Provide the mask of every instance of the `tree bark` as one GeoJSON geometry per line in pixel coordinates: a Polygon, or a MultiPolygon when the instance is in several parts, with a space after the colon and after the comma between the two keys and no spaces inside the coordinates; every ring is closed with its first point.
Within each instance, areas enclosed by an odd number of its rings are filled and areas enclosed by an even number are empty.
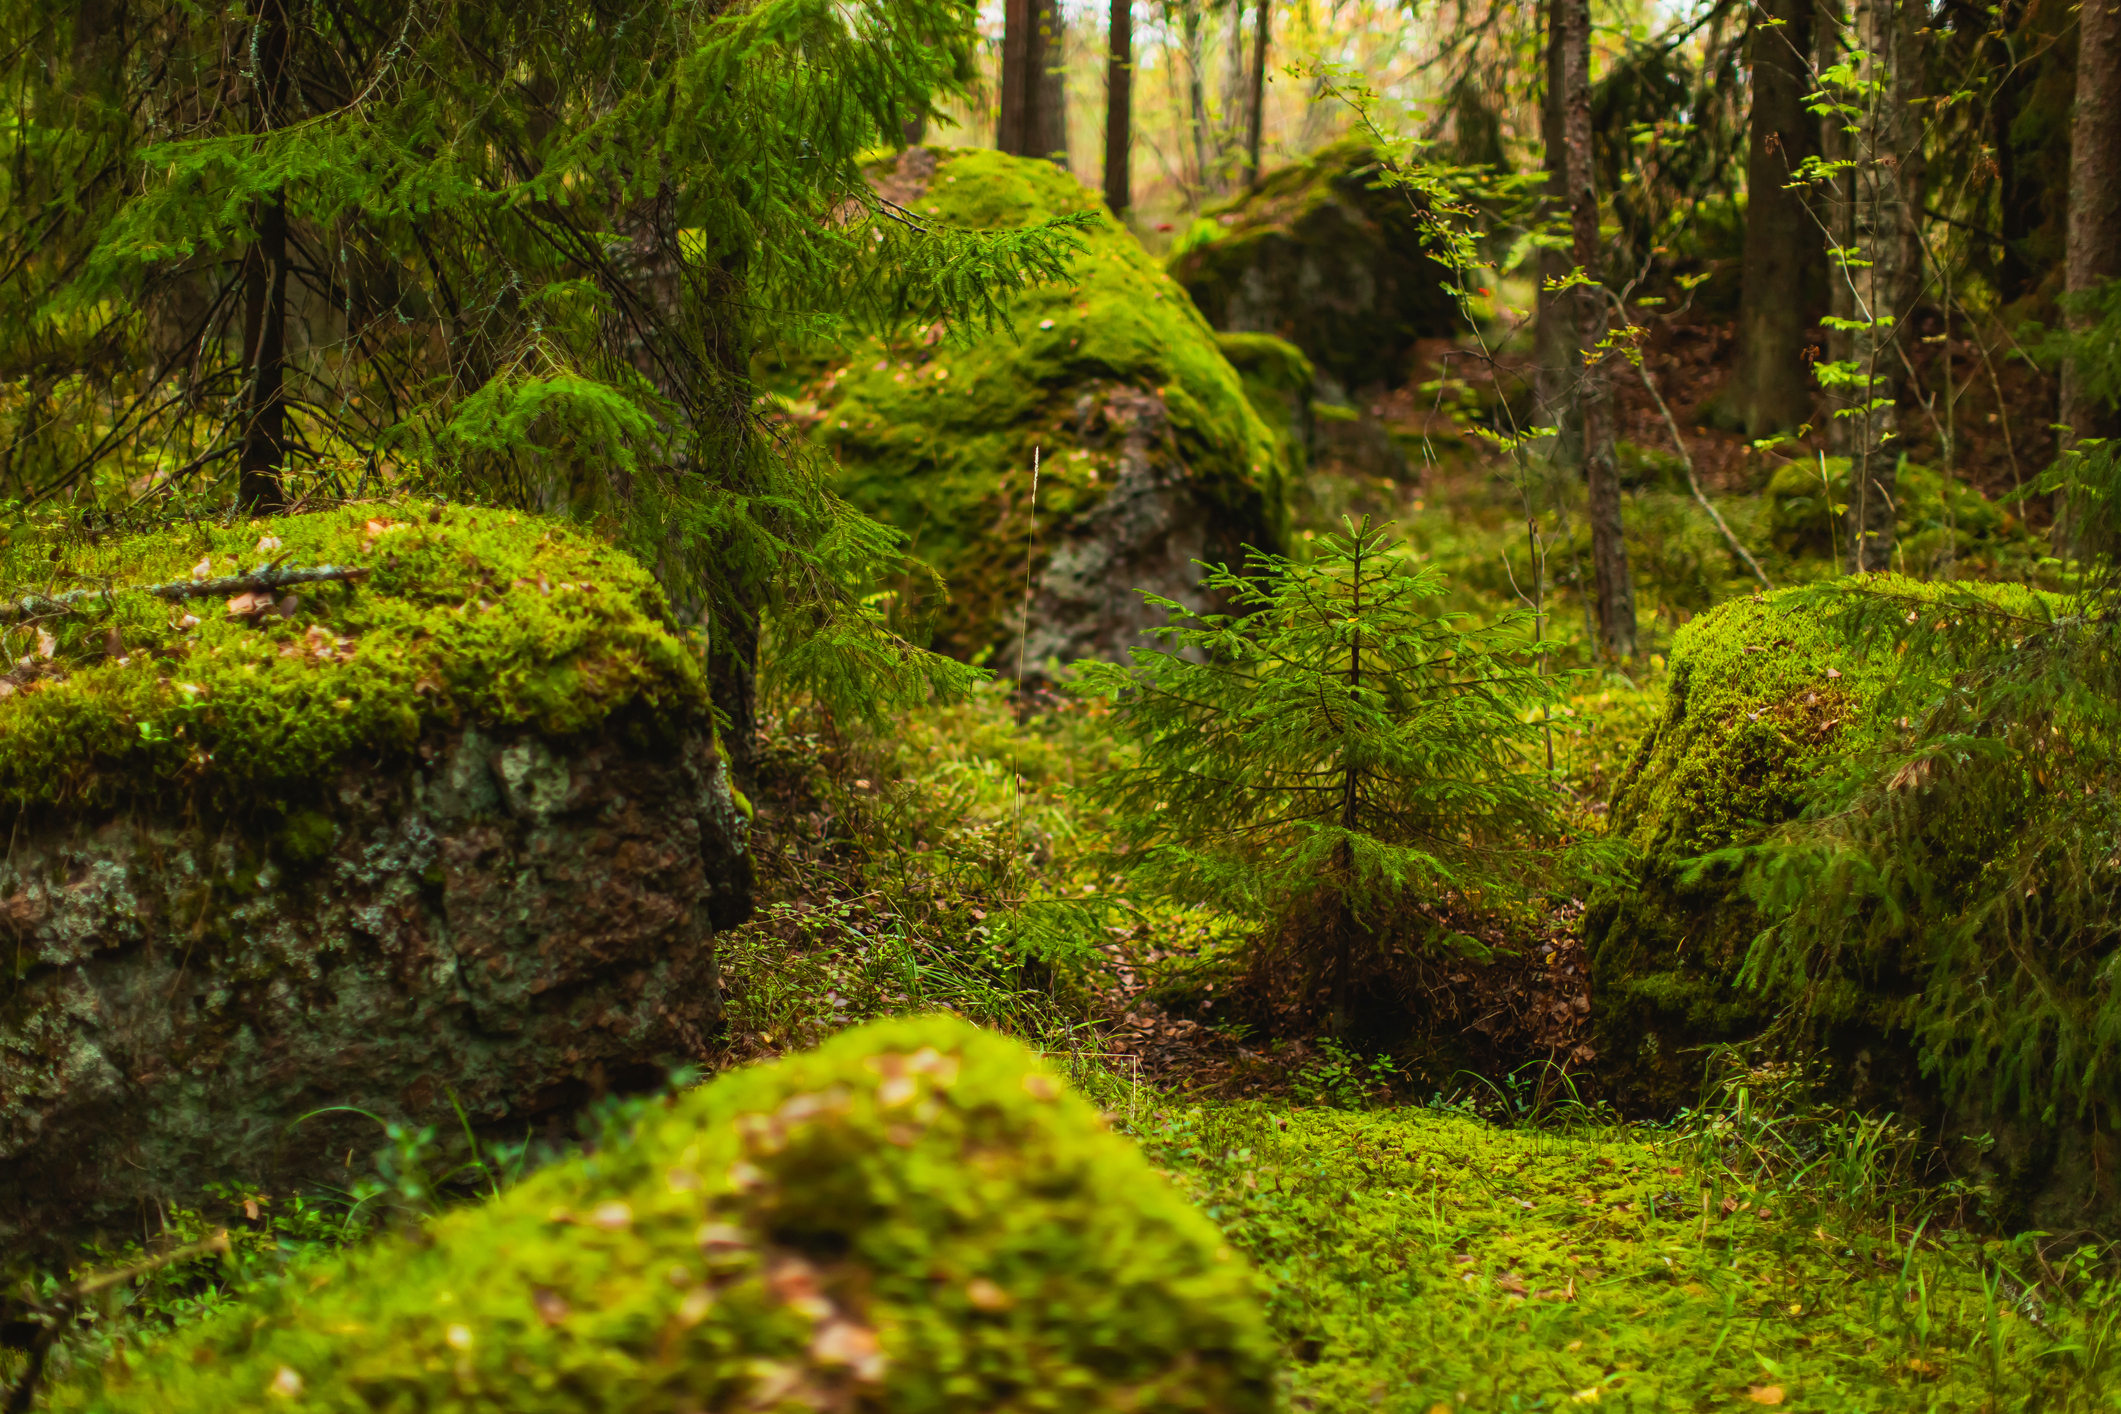
{"type": "MultiPolygon", "coordinates": [[[[1567,276],[1571,263],[1568,250],[1543,249],[1538,253],[1535,340],[1535,425],[1558,429],[1551,460],[1571,470],[1581,464],[1580,442],[1571,397],[1573,370],[1581,366],[1575,343],[1574,317],[1567,295],[1550,288],[1567,276]]],[[[1544,166],[1547,178],[1543,224],[1550,224],[1568,210],[1561,100],[1563,91],[1561,62],[1562,44],[1560,0],[1545,0],[1545,87],[1541,113],[1544,166]]]]}
{"type": "Polygon", "coordinates": [[[1857,0],[1846,29],[1847,48],[1862,56],[1856,63],[1857,88],[1838,97],[1858,110],[1844,120],[1830,120],[1828,127],[1853,129],[1836,135],[1851,166],[1836,184],[1830,224],[1841,253],[1832,272],[1833,312],[1850,327],[1829,330],[1829,355],[1852,372],[1854,382],[1833,390],[1829,447],[1849,461],[1845,564],[1851,573],[1887,569],[1893,552],[1899,446],[1895,403],[1899,389],[1900,335],[1921,286],[1923,264],[1919,226],[1923,183],[1922,130],[1913,109],[1922,89],[1918,29],[1924,18],[1919,0],[1857,0]]]}
{"type": "MultiPolygon", "coordinates": [[[[2070,149],[2070,184],[2065,277],[2067,293],[2078,296],[2121,274],[2121,0],[2084,0],[2079,11],[2079,40],[2070,149]]],[[[2076,360],[2067,360],[2060,374],[2060,413],[2065,447],[2078,438],[2111,438],[2121,432],[2121,422],[2111,404],[2092,397],[2076,360]]],[[[2054,544],[2059,555],[2081,552],[2081,517],[2071,513],[2066,490],[2056,493],[2054,544]]],[[[2081,334],[2090,324],[2087,316],[2072,311],[2067,317],[2071,328],[2081,334]]]]}
{"type": "Polygon", "coordinates": [[[1031,131],[1033,146],[1032,155],[1044,158],[1066,169],[1069,165],[1067,117],[1064,19],[1057,0],[1036,0],[1038,55],[1036,73],[1038,88],[1036,119],[1031,131]]]}
{"type": "MultiPolygon", "coordinates": [[[[277,191],[257,200],[257,237],[245,260],[245,364],[248,372],[238,473],[238,503],[250,511],[278,510],[285,505],[283,477],[286,463],[285,342],[287,291],[287,223],[284,193],[277,191]]],[[[286,0],[261,0],[254,43],[253,131],[266,134],[286,122],[289,29],[286,0]]]]}
{"type": "Polygon", "coordinates": [[[1195,200],[1208,189],[1211,179],[1206,150],[1208,125],[1202,69],[1204,59],[1202,25],[1202,0],[1181,0],[1181,39],[1188,70],[1188,105],[1195,170],[1195,200]]]}
{"type": "Polygon", "coordinates": [[[1605,289],[1597,280],[1601,251],[1591,132],[1589,53],[1589,0],[1554,0],[1559,16],[1563,175],[1571,227],[1573,265],[1587,281],[1566,292],[1573,307],[1575,343],[1582,356],[1570,371],[1586,481],[1599,631],[1604,653],[1611,659],[1631,660],[1636,654],[1636,621],[1633,588],[1624,539],[1614,439],[1613,393],[1602,346],[1608,327],[1605,289]]]}
{"type": "Polygon", "coordinates": [[[1003,153],[1022,156],[1030,153],[1032,126],[1038,95],[1034,79],[1038,49],[1036,30],[1037,0],[1006,0],[1005,7],[996,146],[1003,153]]]}
{"type": "Polygon", "coordinates": [[[1255,24],[1248,109],[1248,128],[1243,178],[1246,188],[1256,186],[1260,174],[1266,78],[1266,66],[1270,35],[1270,0],[1258,0],[1255,24]]]}
{"type": "Polygon", "coordinates": [[[1804,100],[1817,88],[1811,73],[1815,0],[1761,0],[1762,15],[1780,24],[1756,24],[1752,36],[1752,100],[1747,177],[1748,204],[1745,236],[1736,412],[1751,437],[1793,429],[1809,420],[1812,401],[1811,377],[1803,355],[1808,337],[1824,311],[1826,280],[1825,233],[1800,190],[1788,190],[1797,169],[1819,151],[1819,122],[1804,100]]]}
{"type": "Polygon", "coordinates": [[[1132,0],[1112,0],[1110,11],[1106,139],[1105,148],[1104,187],[1106,203],[1115,216],[1123,215],[1131,206],[1132,28],[1132,0]]]}

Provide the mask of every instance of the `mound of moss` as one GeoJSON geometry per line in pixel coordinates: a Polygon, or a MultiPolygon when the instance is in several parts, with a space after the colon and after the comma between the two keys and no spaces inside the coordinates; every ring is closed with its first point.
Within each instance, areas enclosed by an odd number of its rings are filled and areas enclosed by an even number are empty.
{"type": "Polygon", "coordinates": [[[1463,323],[1453,297],[1444,292],[1452,273],[1425,252],[1418,220],[1404,193],[1378,185],[1380,156],[1366,140],[1356,136],[1331,144],[1297,164],[1266,174],[1256,187],[1203,214],[1175,249],[1168,268],[1213,325],[1219,329],[1277,334],[1295,345],[1345,390],[1400,383],[1408,375],[1407,361],[1417,339],[1453,333],[1463,323]]]}
{"type": "MultiPolygon", "coordinates": [[[[839,464],[838,489],[855,505],[907,533],[914,554],[943,574],[950,596],[933,623],[934,644],[953,654],[1014,662],[1028,569],[1034,582],[1027,661],[1122,656],[1150,623],[1133,591],[1143,587],[1189,603],[1198,599],[1196,559],[1236,560],[1246,544],[1276,547],[1284,534],[1285,445],[1248,401],[1244,385],[1200,314],[1129,233],[1108,221],[1090,230],[1066,280],[1025,291],[1010,304],[1011,329],[976,335],[933,329],[907,346],[872,341],[835,355],[795,399],[839,464]],[[1040,456],[1035,540],[1030,525],[1034,451],[1040,456]]],[[[1098,207],[1098,197],[1053,164],[986,151],[912,149],[877,177],[915,215],[967,230],[1012,227],[1098,207]]]]}
{"type": "Polygon", "coordinates": [[[52,1391],[53,1410],[221,1411],[234,1409],[604,1411],[712,1409],[1265,1411],[1273,1406],[1273,1348],[1247,1273],[1213,1227],[1023,1047],[951,1018],[888,1021],[841,1035],[818,1051],[730,1075],[650,1112],[629,1141],[544,1172],[491,1203],[295,1276],[145,1356],[117,1359],[52,1391]]]}
{"type": "MultiPolygon", "coordinates": [[[[1675,637],[1665,711],[1639,745],[1613,795],[1609,828],[1636,852],[1637,878],[1591,901],[1585,932],[1594,986],[1594,1032],[1604,1078],[1614,1094],[1640,1113],[1669,1113],[1698,1099],[1705,1045],[1754,1039],[1769,1030],[1789,999],[1747,990],[1737,983],[1748,947],[1764,923],[1724,869],[1689,870],[1689,860],[1754,837],[1796,815],[1808,780],[1863,744],[1877,725],[1870,706],[1901,665],[1888,645],[1858,652],[1827,620],[1832,612],[1795,590],[1727,602],[1684,626],[1675,637]]],[[[1843,1008],[1841,1042],[1858,1090],[1900,1101],[1916,1086],[1905,1056],[1880,1051],[1882,1006],[1843,1008]]],[[[1896,575],[1861,580],[1862,587],[1918,600],[1936,595],[1936,587],[1896,575]]],[[[1983,588],[2005,605],[2036,592],[2011,585],[1983,588]]],[[[1893,978],[1848,979],[1888,990],[1893,978]]]]}
{"type": "Polygon", "coordinates": [[[524,727],[557,738],[595,729],[617,709],[636,706],[666,717],[708,720],[707,683],[697,654],[672,632],[665,599],[647,571],[623,552],[552,519],[475,508],[369,505],[228,526],[197,524],[62,548],[51,560],[19,558],[7,567],[8,599],[89,591],[55,614],[41,598],[0,625],[0,648],[13,668],[0,679],[0,802],[40,807],[207,791],[240,801],[285,782],[319,778],[343,761],[409,749],[432,722],[524,727]],[[264,604],[228,595],[173,601],[140,592],[143,586],[229,577],[268,566],[359,569],[359,578],[293,586],[264,604]]]}

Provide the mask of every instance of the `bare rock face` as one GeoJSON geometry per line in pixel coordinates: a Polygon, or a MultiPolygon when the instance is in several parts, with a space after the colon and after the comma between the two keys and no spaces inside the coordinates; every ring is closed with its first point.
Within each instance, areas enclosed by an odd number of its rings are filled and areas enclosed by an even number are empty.
{"type": "Polygon", "coordinates": [[[343,1175],[349,1148],[364,1158],[381,1139],[372,1121],[344,1113],[302,1117],[330,1105],[421,1123],[454,1123],[453,1100],[475,1124],[524,1123],[654,1063],[695,1057],[720,1013],[712,928],[744,914],[743,828],[711,739],[609,731],[567,743],[466,729],[430,737],[394,768],[349,767],[267,835],[255,821],[186,819],[120,811],[94,819],[19,821],[0,875],[0,942],[14,958],[15,984],[0,1015],[0,1247],[100,1229],[139,1233],[144,1212],[221,1179],[270,1185],[343,1175]]]}

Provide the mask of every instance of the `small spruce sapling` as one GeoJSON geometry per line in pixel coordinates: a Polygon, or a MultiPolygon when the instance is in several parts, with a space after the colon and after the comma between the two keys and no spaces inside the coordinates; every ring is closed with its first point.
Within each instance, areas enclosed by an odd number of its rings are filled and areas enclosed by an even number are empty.
{"type": "MultiPolygon", "coordinates": [[[[1418,902],[1450,900],[1481,911],[1516,903],[1564,839],[1552,780],[1533,764],[1540,728],[1535,709],[1551,701],[1555,683],[1530,663],[1528,616],[1514,613],[1485,628],[1437,610],[1444,577],[1407,556],[1366,519],[1320,541],[1309,563],[1254,551],[1246,573],[1214,566],[1202,586],[1233,604],[1231,615],[1195,615],[1171,600],[1145,596],[1174,615],[1158,648],[1134,650],[1132,666],[1084,662],[1076,690],[1111,702],[1116,732],[1140,747],[1139,763],[1110,770],[1089,792],[1114,815],[1115,860],[1137,883],[1172,899],[1290,925],[1317,962],[1331,958],[1335,1031],[1344,1028],[1350,952],[1418,902]]],[[[1473,939],[1449,934],[1438,943],[1476,952],[1473,939]]]]}

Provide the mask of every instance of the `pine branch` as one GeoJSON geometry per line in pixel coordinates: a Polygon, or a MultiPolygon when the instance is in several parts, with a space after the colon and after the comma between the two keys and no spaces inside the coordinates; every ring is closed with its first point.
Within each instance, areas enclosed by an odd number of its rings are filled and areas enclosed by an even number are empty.
{"type": "Polygon", "coordinates": [[[323,566],[308,568],[286,568],[266,564],[248,574],[138,586],[109,586],[71,591],[53,596],[29,595],[0,603],[0,623],[70,614],[79,605],[125,593],[143,593],[172,602],[218,597],[229,598],[241,593],[266,593],[294,585],[330,582],[354,582],[372,573],[368,567],[323,566]]]}

